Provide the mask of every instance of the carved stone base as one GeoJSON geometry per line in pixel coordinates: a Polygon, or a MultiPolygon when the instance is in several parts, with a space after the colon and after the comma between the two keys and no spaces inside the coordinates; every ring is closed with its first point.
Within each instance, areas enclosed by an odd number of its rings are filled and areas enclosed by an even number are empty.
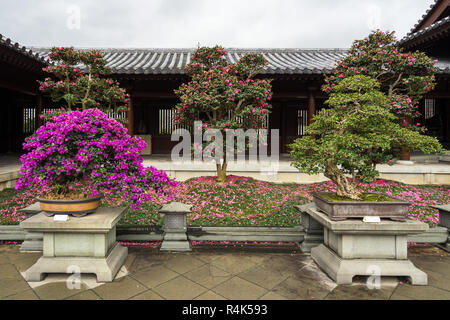
{"type": "Polygon", "coordinates": [[[106,258],[80,257],[42,257],[31,267],[25,272],[25,279],[30,282],[41,281],[45,278],[47,273],[73,273],[74,268],[80,270],[80,273],[85,273],[96,274],[98,282],[112,282],[127,257],[128,252],[128,248],[122,246],[117,244],[106,258]]]}
{"type": "Polygon", "coordinates": [[[185,231],[181,231],[177,229],[165,229],[165,233],[163,241],[159,251],[185,252],[191,251],[190,242],[189,242],[185,231]]]}
{"type": "Polygon", "coordinates": [[[383,276],[405,276],[409,278],[412,285],[428,285],[427,274],[415,267],[412,262],[406,259],[402,260],[392,259],[343,259],[339,257],[332,251],[323,244],[311,250],[311,256],[318,265],[338,284],[352,284],[353,277],[357,275],[368,276],[372,276],[376,275],[383,276]]]}

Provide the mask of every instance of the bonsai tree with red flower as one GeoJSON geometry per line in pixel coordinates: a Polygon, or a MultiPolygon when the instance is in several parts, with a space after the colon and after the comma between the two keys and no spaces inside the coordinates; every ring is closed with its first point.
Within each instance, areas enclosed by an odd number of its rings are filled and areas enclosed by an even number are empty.
{"type": "MultiPolygon", "coordinates": [[[[323,89],[326,93],[331,93],[334,87],[340,83],[343,79],[355,75],[365,75],[375,79],[380,83],[380,91],[385,93],[390,102],[387,106],[397,118],[398,123],[424,133],[426,129],[412,119],[420,116],[418,109],[419,102],[427,92],[435,88],[435,62],[423,52],[407,52],[399,46],[394,32],[384,32],[377,30],[364,39],[355,41],[349,51],[347,56],[339,60],[333,73],[325,78],[323,89]]],[[[408,149],[403,146],[397,146],[402,148],[406,157],[408,149]]]]}
{"type": "Polygon", "coordinates": [[[144,167],[140,151],[147,146],[141,138],[130,136],[123,125],[98,109],[87,109],[66,112],[54,116],[37,130],[35,134],[25,139],[24,148],[29,152],[21,156],[22,166],[20,170],[21,176],[16,185],[16,190],[35,186],[40,190],[46,190],[45,198],[52,199],[68,199],[73,200],[87,198],[100,193],[121,194],[124,199],[131,202],[131,207],[135,209],[143,202],[151,199],[153,190],[164,192],[165,186],[177,184],[170,179],[164,171],[160,171],[152,167],[144,167]]]}
{"type": "Polygon", "coordinates": [[[107,62],[103,57],[103,53],[99,51],[95,50],[88,51],[76,50],[72,47],[66,48],[63,47],[59,48],[56,47],[51,49],[48,55],[50,61],[55,63],[42,69],[51,75],[43,81],[39,81],[41,91],[50,94],[53,101],[58,102],[63,101],[68,111],[78,108],[83,110],[89,108],[97,108],[109,113],[119,114],[127,109],[127,104],[129,101],[129,96],[124,89],[120,87],[117,81],[105,77],[111,73],[111,69],[107,66],[107,62]]]}
{"type": "MultiPolygon", "coordinates": [[[[259,54],[246,54],[236,63],[228,63],[224,56],[228,53],[222,47],[216,46],[212,48],[203,47],[196,50],[190,62],[185,68],[185,72],[191,77],[191,81],[182,85],[175,92],[181,101],[175,108],[174,122],[178,125],[191,128],[195,121],[202,120],[204,132],[213,129],[219,130],[223,136],[228,130],[243,129],[265,129],[267,116],[272,108],[268,101],[272,97],[271,86],[271,80],[261,79],[255,79],[256,75],[262,70],[267,61],[259,54]]],[[[216,160],[217,174],[217,182],[226,182],[227,157],[225,151],[213,156],[222,161],[216,160]]],[[[226,140],[223,145],[226,151],[226,140]]],[[[194,146],[194,148],[201,148],[201,146],[194,146]]]]}
{"type": "Polygon", "coordinates": [[[297,139],[291,146],[290,156],[294,159],[293,165],[303,172],[310,174],[322,173],[336,184],[336,196],[357,200],[362,200],[362,194],[357,189],[357,180],[364,182],[371,182],[379,175],[373,163],[374,159],[379,163],[387,163],[393,157],[389,152],[396,146],[401,145],[428,153],[442,152],[444,150],[436,138],[423,135],[418,132],[398,123],[396,116],[388,109],[391,101],[381,90],[381,82],[364,75],[357,75],[343,78],[332,87],[330,96],[326,103],[329,107],[320,111],[314,118],[314,122],[306,128],[307,136],[297,139]],[[347,179],[346,175],[350,175],[353,179],[347,179]]]}

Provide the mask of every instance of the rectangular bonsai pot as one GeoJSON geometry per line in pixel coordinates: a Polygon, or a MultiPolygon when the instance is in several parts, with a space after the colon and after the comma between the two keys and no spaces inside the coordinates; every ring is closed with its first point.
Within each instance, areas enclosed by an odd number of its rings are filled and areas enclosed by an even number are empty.
{"type": "Polygon", "coordinates": [[[330,219],[335,221],[344,220],[348,218],[362,218],[366,216],[377,216],[381,218],[387,218],[398,221],[405,221],[409,210],[410,202],[394,197],[382,194],[390,198],[398,200],[399,201],[382,201],[378,202],[358,201],[330,201],[321,196],[325,193],[313,193],[313,196],[316,207],[328,215],[330,219]]]}

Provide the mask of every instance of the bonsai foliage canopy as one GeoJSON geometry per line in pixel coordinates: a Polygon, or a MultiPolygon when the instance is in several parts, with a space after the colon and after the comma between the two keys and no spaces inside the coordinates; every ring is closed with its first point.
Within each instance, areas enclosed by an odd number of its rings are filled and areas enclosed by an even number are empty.
{"type": "Polygon", "coordinates": [[[86,51],[76,50],[72,47],[66,48],[63,47],[59,48],[56,47],[51,49],[48,55],[50,60],[53,64],[42,69],[51,75],[43,81],[38,81],[42,92],[49,93],[54,102],[64,101],[69,111],[76,108],[80,108],[83,110],[89,108],[97,108],[107,112],[119,113],[127,110],[127,104],[130,98],[124,89],[120,87],[117,81],[105,77],[111,73],[111,69],[106,66],[107,62],[103,57],[103,53],[96,50],[86,51]]]}
{"type": "Polygon", "coordinates": [[[398,46],[395,32],[383,32],[378,30],[372,32],[369,36],[361,40],[356,40],[351,47],[347,56],[339,60],[333,73],[325,78],[325,83],[322,88],[324,92],[329,93],[333,92],[333,88],[346,78],[356,75],[365,75],[375,79],[380,83],[380,91],[386,94],[390,101],[389,108],[398,118],[400,123],[405,126],[410,126],[417,129],[424,130],[418,123],[411,122],[412,118],[419,117],[418,104],[425,94],[435,88],[435,73],[437,69],[433,60],[424,53],[419,51],[411,52],[406,52],[398,46]]]}
{"type": "MultiPolygon", "coordinates": [[[[266,120],[271,108],[269,101],[272,97],[271,86],[271,80],[254,78],[261,71],[266,63],[265,59],[261,55],[249,53],[245,55],[236,63],[228,63],[224,56],[228,53],[222,47],[216,46],[212,48],[202,47],[197,49],[190,63],[185,68],[187,75],[191,77],[191,81],[180,86],[175,92],[180,100],[175,109],[174,122],[178,125],[191,128],[196,120],[201,120],[203,124],[203,131],[214,129],[220,130],[223,135],[229,130],[244,129],[265,129],[266,120]]],[[[216,164],[217,168],[218,182],[226,181],[226,170],[227,164],[226,153],[222,153],[223,162],[216,164]]],[[[194,146],[195,149],[202,146],[194,146]]]]}
{"type": "Polygon", "coordinates": [[[308,135],[298,139],[291,145],[290,155],[294,160],[293,165],[303,172],[310,174],[322,173],[337,185],[337,195],[360,201],[361,194],[356,188],[357,179],[367,183],[373,181],[378,175],[374,161],[381,163],[388,163],[392,157],[388,152],[396,146],[401,145],[427,153],[441,152],[442,148],[436,138],[423,135],[416,131],[401,125],[396,120],[396,116],[389,110],[390,100],[381,90],[381,83],[377,80],[364,75],[357,75],[344,78],[332,87],[331,94],[326,103],[329,107],[320,111],[306,130],[308,135]],[[351,175],[352,179],[347,179],[346,174],[351,175]]]}
{"type": "Polygon", "coordinates": [[[29,152],[21,156],[22,166],[20,170],[21,176],[16,185],[16,189],[22,189],[30,187],[38,187],[41,192],[49,193],[54,197],[64,198],[74,193],[83,196],[97,195],[98,193],[123,195],[124,200],[131,201],[131,208],[138,208],[140,203],[152,199],[151,189],[162,192],[166,186],[175,184],[164,171],[160,171],[152,167],[144,167],[141,152],[147,145],[141,138],[130,136],[123,125],[98,109],[86,109],[67,112],[54,116],[37,130],[35,134],[25,139],[24,148],[29,152]]]}

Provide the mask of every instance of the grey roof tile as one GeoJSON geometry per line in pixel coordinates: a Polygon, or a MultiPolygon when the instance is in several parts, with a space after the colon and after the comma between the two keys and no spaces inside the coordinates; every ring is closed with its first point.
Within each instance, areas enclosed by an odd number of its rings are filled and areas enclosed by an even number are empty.
{"type": "Polygon", "coordinates": [[[439,3],[442,0],[435,0],[430,6],[425,13],[413,27],[408,34],[408,35],[416,32],[418,27],[422,24],[425,19],[434,9],[439,3]]]}
{"type": "MultiPolygon", "coordinates": [[[[320,74],[324,72],[329,72],[335,65],[337,59],[344,57],[347,51],[343,49],[229,49],[226,58],[231,63],[235,63],[239,61],[245,53],[260,53],[266,58],[268,63],[262,73],[271,74],[290,74],[313,73],[320,74]]],[[[189,63],[191,56],[195,49],[172,49],[99,49],[105,53],[105,58],[108,62],[108,66],[116,73],[121,74],[183,74],[185,65],[189,63]]],[[[47,48],[34,48],[42,58],[50,50],[47,48]]]]}
{"type": "MultiPolygon", "coordinates": [[[[266,58],[268,63],[261,74],[317,74],[330,73],[336,65],[336,61],[346,56],[348,50],[343,49],[249,49],[231,48],[227,49],[228,53],[225,58],[231,63],[236,63],[246,53],[257,53],[261,54],[266,58]]],[[[195,49],[180,49],[169,48],[165,49],[98,49],[105,53],[105,58],[108,62],[108,66],[112,68],[114,73],[121,74],[184,74],[184,67],[188,64],[195,49]]],[[[437,64],[441,72],[446,73],[450,72],[449,66],[449,62],[443,61],[437,64]]],[[[33,48],[42,58],[50,50],[47,48],[33,48]]]]}
{"type": "Polygon", "coordinates": [[[411,33],[407,35],[398,42],[400,45],[414,39],[435,29],[440,26],[442,26],[448,24],[450,25],[450,16],[448,16],[423,29],[413,33],[411,33]]]}
{"type": "Polygon", "coordinates": [[[437,61],[436,65],[440,71],[440,73],[450,74],[450,58],[437,58],[438,62],[437,61]]]}
{"type": "Polygon", "coordinates": [[[35,60],[44,64],[48,63],[48,60],[46,59],[46,55],[43,55],[39,52],[33,52],[33,50],[29,49],[28,49],[24,46],[20,46],[18,42],[13,43],[11,39],[7,38],[0,34],[0,46],[6,47],[17,52],[21,54],[29,57],[35,60]]]}

